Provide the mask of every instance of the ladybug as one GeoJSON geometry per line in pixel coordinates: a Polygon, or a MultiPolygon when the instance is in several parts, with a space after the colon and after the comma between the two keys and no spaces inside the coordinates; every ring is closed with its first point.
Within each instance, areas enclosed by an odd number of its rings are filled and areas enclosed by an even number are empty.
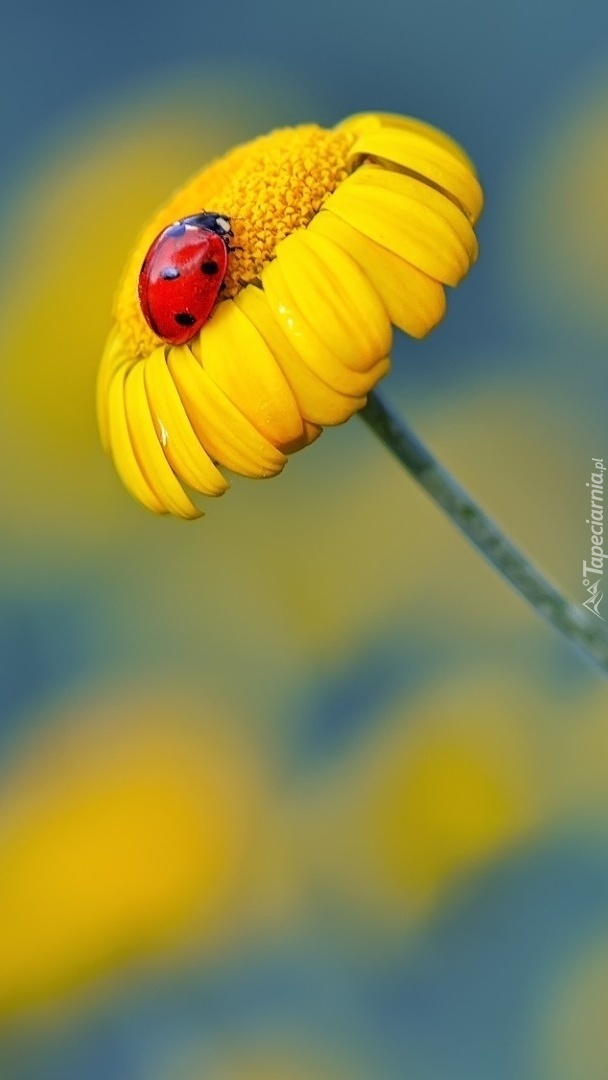
{"type": "Polygon", "coordinates": [[[181,219],[166,227],[154,240],[144,260],[139,274],[138,293],[142,313],[153,332],[169,344],[180,345],[191,339],[202,327],[208,318],[223,286],[230,250],[229,240],[233,235],[230,219],[225,215],[208,212],[202,212],[181,219]]]}

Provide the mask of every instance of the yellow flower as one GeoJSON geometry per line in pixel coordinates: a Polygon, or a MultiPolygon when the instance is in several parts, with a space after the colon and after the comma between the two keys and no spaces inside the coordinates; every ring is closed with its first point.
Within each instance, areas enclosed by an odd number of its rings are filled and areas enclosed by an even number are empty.
{"type": "Polygon", "coordinates": [[[362,114],[329,131],[313,125],[277,131],[236,149],[202,171],[168,201],[145,229],[128,264],[116,299],[113,325],[102,360],[98,383],[98,411],[102,437],[128,490],[148,509],[192,519],[202,514],[182,486],[207,495],[220,496],[229,485],[217,466],[257,479],[282,471],[287,455],[313,442],[324,425],[341,424],[364,406],[367,394],[390,367],[391,323],[415,337],[423,337],[442,319],[445,309],[444,285],[457,285],[478,256],[473,226],[482,208],[482,193],[470,160],[452,139],[421,121],[385,114],[362,114]],[[229,216],[235,235],[222,299],[203,328],[187,345],[168,346],[149,329],[139,306],[137,288],[140,267],[153,239],[168,223],[203,209],[229,216]]]}

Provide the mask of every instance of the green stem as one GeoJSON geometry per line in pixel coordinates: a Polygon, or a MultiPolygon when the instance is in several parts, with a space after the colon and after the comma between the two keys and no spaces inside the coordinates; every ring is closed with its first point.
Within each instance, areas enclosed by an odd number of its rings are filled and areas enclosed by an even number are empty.
{"type": "Polygon", "coordinates": [[[359,412],[362,418],[408,471],[486,558],[527,601],[543,617],[589,660],[593,661],[604,673],[608,675],[608,636],[601,619],[586,614],[583,608],[567,600],[502,533],[496,525],[443,468],[400,418],[374,392],[369,395],[367,405],[359,412]]]}

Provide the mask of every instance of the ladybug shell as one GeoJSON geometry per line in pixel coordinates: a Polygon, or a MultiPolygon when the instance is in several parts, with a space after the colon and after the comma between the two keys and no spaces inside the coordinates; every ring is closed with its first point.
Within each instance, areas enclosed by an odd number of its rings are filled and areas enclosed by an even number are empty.
{"type": "Polygon", "coordinates": [[[215,232],[187,219],[166,227],[151,245],[140,272],[138,290],[141,309],[148,324],[155,334],[170,344],[178,345],[187,342],[199,331],[208,318],[216,301],[226,273],[228,256],[226,240],[215,232]]]}

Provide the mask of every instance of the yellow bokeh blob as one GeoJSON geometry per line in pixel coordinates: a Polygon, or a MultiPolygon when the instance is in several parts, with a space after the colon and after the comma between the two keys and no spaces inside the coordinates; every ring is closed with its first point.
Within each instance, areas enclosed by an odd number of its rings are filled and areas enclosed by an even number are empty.
{"type": "Polygon", "coordinates": [[[376,857],[388,881],[414,903],[425,903],[439,892],[445,883],[501,849],[522,833],[527,817],[514,781],[496,755],[465,734],[445,740],[438,736],[426,737],[410,750],[410,755],[396,760],[387,771],[379,791],[375,792],[369,822],[376,839],[376,857]]]}
{"type": "Polygon", "coordinates": [[[474,672],[436,684],[416,699],[398,704],[389,715],[378,717],[374,742],[365,743],[343,772],[341,789],[323,793],[318,809],[327,822],[323,833],[316,819],[317,861],[339,892],[346,888],[345,903],[380,905],[384,913],[405,920],[428,912],[458,885],[534,833],[544,815],[548,797],[542,782],[542,757],[536,721],[544,704],[538,691],[524,683],[508,686],[498,674],[474,672]]]}
{"type": "Polygon", "coordinates": [[[218,716],[213,727],[196,725],[196,712],[169,698],[134,701],[120,699],[102,704],[86,703],[14,762],[0,786],[0,1015],[51,998],[123,963],[192,938],[211,944],[229,923],[244,887],[248,854],[260,804],[260,790],[253,762],[241,746],[220,732],[226,720],[218,716]]]}

